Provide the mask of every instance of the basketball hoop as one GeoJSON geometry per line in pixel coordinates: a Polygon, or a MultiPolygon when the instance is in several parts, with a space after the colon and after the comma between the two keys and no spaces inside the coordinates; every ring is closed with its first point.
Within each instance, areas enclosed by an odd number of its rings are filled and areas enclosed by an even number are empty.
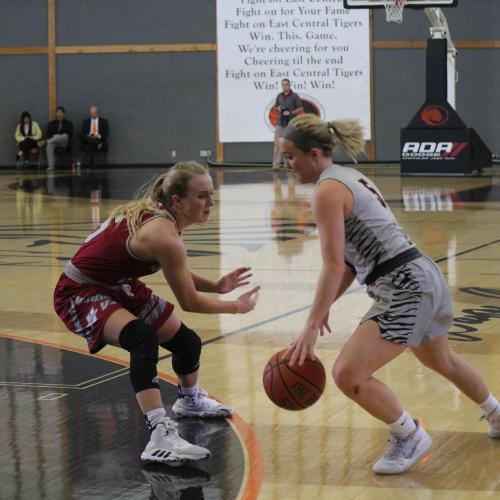
{"type": "Polygon", "coordinates": [[[393,22],[402,23],[403,19],[403,11],[406,1],[407,0],[384,0],[384,5],[386,12],[386,22],[393,22]]]}

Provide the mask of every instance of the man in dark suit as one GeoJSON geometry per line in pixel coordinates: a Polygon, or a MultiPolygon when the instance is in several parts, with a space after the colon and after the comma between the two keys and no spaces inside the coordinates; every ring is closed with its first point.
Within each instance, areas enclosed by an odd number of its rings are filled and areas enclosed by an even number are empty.
{"type": "Polygon", "coordinates": [[[90,117],[83,121],[80,137],[82,148],[84,152],[84,164],[88,166],[92,166],[94,161],[95,154],[99,152],[107,153],[108,149],[108,144],[109,128],[107,120],[99,116],[97,106],[91,106],[89,112],[90,117]]]}
{"type": "Polygon", "coordinates": [[[73,134],[73,126],[72,122],[64,118],[65,114],[65,108],[59,105],[56,110],[56,119],[49,122],[47,129],[47,144],[46,148],[48,167],[46,169],[50,171],[54,170],[55,158],[55,150],[58,149],[68,150],[70,147],[71,138],[73,134]]]}

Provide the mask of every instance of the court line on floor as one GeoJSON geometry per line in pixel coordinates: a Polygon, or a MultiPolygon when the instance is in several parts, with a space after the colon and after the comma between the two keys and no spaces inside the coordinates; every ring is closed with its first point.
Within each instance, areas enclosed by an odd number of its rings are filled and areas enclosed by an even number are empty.
{"type": "MultiPolygon", "coordinates": [[[[239,334],[251,329],[259,327],[272,322],[306,310],[311,307],[312,303],[304,306],[289,311],[258,322],[241,328],[231,332],[203,341],[202,344],[206,345],[231,336],[239,334]]],[[[347,291],[344,295],[349,295],[363,289],[363,285],[359,285],[347,291]]],[[[161,359],[166,359],[172,356],[171,355],[167,355],[160,358],[161,359]]]]}
{"type": "Polygon", "coordinates": [[[445,257],[435,260],[436,263],[444,262],[445,261],[455,257],[459,257],[460,256],[477,250],[489,246],[499,243],[500,243],[500,239],[496,239],[484,244],[462,251],[450,256],[445,257]]]}
{"type": "MultiPolygon", "coordinates": [[[[251,329],[259,327],[303,311],[311,307],[312,303],[298,308],[250,325],[205,341],[203,341],[203,345],[209,344],[237,334],[242,333],[251,329]]],[[[457,253],[453,255],[448,256],[435,260],[436,263],[440,263],[456,257],[496,244],[500,243],[500,239],[497,239],[457,253]]],[[[360,285],[349,291],[344,296],[358,291],[364,287],[360,285]]],[[[166,355],[159,358],[161,360],[170,358],[172,355],[166,355]]]]}

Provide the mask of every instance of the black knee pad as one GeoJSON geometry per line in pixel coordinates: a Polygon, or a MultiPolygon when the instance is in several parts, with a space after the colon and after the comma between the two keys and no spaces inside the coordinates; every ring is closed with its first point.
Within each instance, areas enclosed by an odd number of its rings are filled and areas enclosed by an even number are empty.
{"type": "Polygon", "coordinates": [[[172,365],[175,372],[180,375],[187,375],[198,370],[200,365],[200,357],[202,345],[200,337],[192,330],[182,323],[176,334],[168,341],[163,342],[160,346],[172,352],[172,365]]]}
{"type": "Polygon", "coordinates": [[[156,366],[158,362],[158,342],[155,330],[142,320],[136,319],[128,323],[121,331],[119,337],[119,342],[122,347],[130,352],[130,379],[135,392],[137,393],[150,388],[159,388],[156,366]]]}

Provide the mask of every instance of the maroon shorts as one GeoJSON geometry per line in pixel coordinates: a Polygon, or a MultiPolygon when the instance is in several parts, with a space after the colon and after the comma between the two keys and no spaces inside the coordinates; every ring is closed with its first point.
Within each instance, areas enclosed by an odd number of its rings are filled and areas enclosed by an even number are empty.
{"type": "Polygon", "coordinates": [[[136,279],[130,281],[122,285],[112,286],[76,283],[63,273],[56,286],[54,293],[54,309],[69,330],[87,339],[89,353],[95,353],[102,349],[105,345],[101,337],[106,320],[113,312],[121,308],[126,309],[132,314],[157,330],[161,327],[172,314],[174,306],[155,295],[145,284],[136,279]]]}

